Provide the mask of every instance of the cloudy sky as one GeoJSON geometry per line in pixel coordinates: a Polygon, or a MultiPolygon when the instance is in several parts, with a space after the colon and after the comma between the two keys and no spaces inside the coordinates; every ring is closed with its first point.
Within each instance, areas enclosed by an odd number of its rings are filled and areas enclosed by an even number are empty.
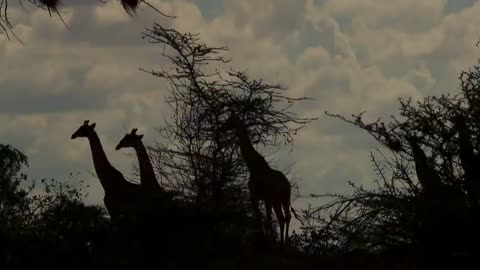
{"type": "Polygon", "coordinates": [[[233,59],[232,66],[255,77],[281,83],[288,88],[290,96],[308,96],[316,99],[296,108],[304,116],[320,116],[319,120],[303,130],[296,138],[294,153],[271,157],[280,170],[293,163],[292,171],[298,179],[302,194],[341,191],[347,187],[346,180],[370,184],[374,179],[368,153],[376,145],[366,134],[342,122],[322,115],[325,110],[348,115],[366,110],[369,117],[387,116],[397,111],[399,97],[420,97],[458,91],[458,73],[475,64],[480,53],[475,44],[480,38],[480,2],[469,0],[261,0],[170,0],[151,1],[164,12],[178,16],[174,20],[159,17],[146,6],[141,7],[136,18],[128,18],[117,0],[110,0],[105,4],[98,1],[66,0],[61,12],[71,31],[65,28],[59,19],[49,17],[47,12],[31,8],[26,12],[12,3],[9,12],[17,34],[25,44],[0,38],[0,143],[12,144],[26,153],[30,161],[29,175],[34,179],[49,178],[66,179],[69,173],[77,173],[90,184],[89,202],[100,203],[103,196],[98,181],[89,173],[94,171],[87,140],[70,140],[71,134],[87,119],[97,123],[97,130],[112,164],[129,176],[134,161],[126,151],[115,151],[114,146],[125,133],[135,126],[144,135],[146,144],[158,139],[155,129],[161,126],[166,109],[162,100],[167,88],[166,82],[142,72],[137,69],[157,67],[164,63],[160,47],[149,44],[141,39],[141,30],[155,22],[173,26],[179,31],[200,33],[202,40],[208,44],[229,47],[226,56],[233,59]]]}

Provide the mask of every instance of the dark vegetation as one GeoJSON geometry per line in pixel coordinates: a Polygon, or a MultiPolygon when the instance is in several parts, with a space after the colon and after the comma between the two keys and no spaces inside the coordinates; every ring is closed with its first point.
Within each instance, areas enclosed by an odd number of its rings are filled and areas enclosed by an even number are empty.
{"type": "Polygon", "coordinates": [[[354,192],[347,194],[334,194],[324,195],[332,199],[329,203],[320,207],[311,207],[303,211],[307,221],[302,234],[297,236],[298,243],[310,254],[348,253],[405,254],[415,254],[425,256],[471,256],[479,252],[479,207],[480,139],[478,135],[480,130],[479,90],[480,67],[477,65],[459,75],[461,92],[455,95],[430,96],[421,101],[400,100],[400,113],[398,117],[392,117],[389,122],[378,121],[367,123],[362,118],[362,114],[354,115],[350,118],[326,112],[326,114],[354,125],[364,130],[376,139],[384,148],[370,154],[373,167],[378,176],[375,188],[369,189],[350,183],[354,192]]]}
{"type": "Polygon", "coordinates": [[[259,259],[279,248],[274,239],[264,236],[254,218],[246,189],[247,172],[244,163],[239,154],[236,136],[224,126],[227,117],[234,111],[244,120],[254,144],[272,150],[284,145],[292,144],[295,133],[314,119],[299,117],[289,110],[296,103],[307,98],[290,98],[282,93],[286,90],[279,85],[266,83],[262,80],[250,79],[245,73],[233,70],[223,72],[228,61],[220,55],[226,48],[209,46],[200,42],[196,35],[181,33],[156,24],[144,31],[144,38],[149,42],[162,46],[163,52],[161,56],[169,59],[172,65],[157,71],[143,71],[167,80],[170,86],[166,99],[172,114],[165,117],[163,127],[159,129],[161,141],[148,149],[162,187],[173,197],[160,199],[156,202],[155,212],[143,211],[128,218],[112,220],[99,208],[85,206],[82,201],[81,189],[56,182],[45,182],[47,194],[32,196],[30,187],[22,187],[17,177],[27,184],[26,176],[15,176],[20,172],[21,164],[26,164],[26,158],[8,145],[4,147],[10,150],[8,158],[17,152],[16,169],[5,182],[16,181],[16,189],[11,192],[22,194],[20,205],[24,205],[27,212],[34,207],[42,221],[32,221],[32,229],[15,226],[19,233],[14,235],[7,229],[4,234],[12,237],[18,249],[7,248],[4,263],[9,267],[41,266],[46,268],[61,267],[86,269],[104,267],[119,269],[135,267],[146,267],[150,262],[165,269],[180,269],[221,267],[225,264],[230,268],[245,262],[244,258],[252,256],[259,259]],[[45,260],[50,254],[62,254],[58,260],[45,260]],[[41,261],[26,259],[32,253],[41,261]],[[44,218],[52,223],[44,225],[44,218]],[[34,245],[25,242],[39,242],[34,245]]]}
{"type": "MultiPolygon", "coordinates": [[[[171,110],[159,132],[160,141],[148,149],[161,186],[172,197],[158,199],[155,211],[136,215],[127,220],[113,222],[101,206],[85,206],[82,182],[41,180],[39,189],[20,171],[28,165],[26,155],[9,145],[0,144],[0,269],[15,269],[34,267],[41,269],[123,269],[154,267],[164,269],[309,269],[313,268],[336,269],[368,268],[373,269],[425,269],[436,264],[436,269],[445,269],[451,262],[455,269],[472,267],[471,258],[479,252],[480,146],[480,94],[479,88],[480,66],[476,66],[460,75],[461,90],[460,94],[428,97],[419,102],[400,100],[400,115],[387,121],[365,122],[360,114],[347,117],[330,113],[326,114],[363,129],[383,146],[371,155],[373,168],[377,173],[376,187],[368,188],[351,183],[352,192],[344,194],[311,195],[315,197],[330,197],[328,204],[301,210],[302,231],[293,235],[289,247],[279,247],[277,239],[266,238],[259,230],[248,199],[246,166],[239,153],[237,140],[223,125],[230,112],[234,112],[245,121],[252,143],[272,151],[291,145],[297,131],[315,119],[300,117],[291,112],[292,105],[309,99],[287,97],[282,86],[250,78],[246,73],[233,70],[223,71],[229,61],[221,55],[227,48],[204,45],[196,35],[182,33],[156,24],[144,31],[143,36],[148,42],[161,46],[162,56],[170,60],[171,65],[158,70],[142,70],[169,82],[169,90],[165,101],[171,110]]],[[[133,12],[140,1],[123,1],[126,12],[133,12]]],[[[56,12],[58,2],[33,2],[56,12]]],[[[5,12],[0,22],[11,28],[5,12]]]]}

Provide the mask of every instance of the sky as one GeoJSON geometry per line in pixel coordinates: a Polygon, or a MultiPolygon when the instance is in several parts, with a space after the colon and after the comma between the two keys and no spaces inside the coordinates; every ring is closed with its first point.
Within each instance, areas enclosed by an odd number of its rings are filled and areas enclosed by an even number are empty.
{"type": "MultiPolygon", "coordinates": [[[[53,15],[51,19],[47,12],[28,6],[28,13],[12,2],[9,12],[16,33],[25,45],[0,35],[0,143],[13,145],[28,155],[30,167],[26,171],[32,179],[53,178],[64,181],[71,172],[89,185],[88,203],[101,203],[104,194],[96,177],[87,140],[70,140],[71,134],[87,119],[97,124],[96,128],[111,163],[128,177],[132,177],[132,166],[136,161],[128,150],[114,151],[115,144],[132,128],[145,135],[144,142],[148,145],[159,139],[156,129],[163,125],[163,117],[170,112],[163,102],[168,86],[165,81],[143,72],[138,68],[152,69],[167,64],[161,54],[162,48],[141,39],[142,30],[156,22],[173,27],[179,31],[198,33],[203,42],[213,46],[228,46],[225,56],[232,59],[231,66],[256,78],[284,85],[289,96],[307,96],[315,99],[299,105],[295,110],[301,117],[320,117],[295,136],[293,152],[282,151],[268,158],[274,167],[282,170],[291,165],[291,178],[297,179],[301,195],[348,191],[347,181],[369,186],[375,179],[369,154],[378,145],[364,132],[339,120],[325,116],[324,111],[347,115],[366,111],[367,119],[386,118],[398,112],[398,98],[420,99],[426,96],[458,92],[458,73],[477,63],[480,51],[475,45],[480,38],[480,2],[464,0],[261,0],[170,0],[151,0],[153,4],[164,12],[179,17],[175,19],[162,18],[143,4],[133,19],[126,15],[118,1],[65,0],[61,11],[69,30],[53,15]]],[[[305,203],[300,200],[293,204],[302,207],[305,203]]]]}

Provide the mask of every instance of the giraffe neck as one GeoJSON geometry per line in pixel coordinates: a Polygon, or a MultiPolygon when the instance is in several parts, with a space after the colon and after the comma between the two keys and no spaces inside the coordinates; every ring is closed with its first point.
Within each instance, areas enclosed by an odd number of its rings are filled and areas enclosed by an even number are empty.
{"type": "Polygon", "coordinates": [[[263,156],[258,153],[253,146],[250,139],[248,135],[247,129],[244,127],[238,129],[237,132],[239,138],[240,148],[241,153],[244,160],[251,174],[252,172],[257,172],[261,170],[270,169],[269,165],[265,160],[263,156]]]}
{"type": "Polygon", "coordinates": [[[437,173],[436,173],[434,169],[429,162],[425,153],[416,142],[410,142],[410,143],[414,157],[415,167],[418,179],[422,186],[424,190],[430,191],[439,189],[441,185],[441,180],[437,173]]]}
{"type": "Polygon", "coordinates": [[[142,186],[151,190],[156,190],[161,189],[157,181],[153,167],[147,151],[143,143],[141,141],[135,145],[135,149],[137,154],[139,164],[141,184],[142,186]]]}
{"type": "Polygon", "coordinates": [[[105,192],[111,191],[114,185],[113,180],[111,176],[119,173],[110,163],[105,153],[100,140],[98,136],[94,130],[92,135],[88,137],[89,142],[90,146],[95,170],[98,177],[105,192]]]}

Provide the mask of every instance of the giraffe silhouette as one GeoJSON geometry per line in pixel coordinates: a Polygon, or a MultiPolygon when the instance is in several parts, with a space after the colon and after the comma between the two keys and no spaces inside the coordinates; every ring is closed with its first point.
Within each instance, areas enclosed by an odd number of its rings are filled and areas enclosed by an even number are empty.
{"type": "Polygon", "coordinates": [[[238,139],[240,147],[241,154],[250,174],[248,185],[250,200],[259,221],[261,216],[259,206],[259,201],[264,201],[266,210],[266,220],[265,229],[270,228],[272,206],[274,210],[279,223],[281,244],[288,243],[288,235],[289,225],[291,217],[289,208],[290,204],[291,186],[285,175],[280,171],[272,169],[266,161],[264,157],[256,151],[249,137],[247,126],[233,111],[225,123],[223,128],[233,129],[238,139]]]}
{"type": "Polygon", "coordinates": [[[204,246],[208,246],[207,229],[212,227],[208,224],[209,217],[205,217],[194,208],[181,202],[178,203],[172,200],[163,200],[159,203],[147,194],[142,186],[128,182],[121,173],[111,165],[105,153],[98,135],[95,130],[95,123],[90,125],[87,119],[71,137],[72,140],[80,137],[87,138],[90,145],[95,171],[105,193],[104,202],[114,226],[111,239],[115,245],[120,245],[122,249],[114,249],[119,261],[125,259],[135,262],[137,266],[145,268],[153,263],[158,263],[159,254],[168,254],[168,256],[181,256],[185,254],[193,254],[199,250],[204,250],[204,246]],[[189,243],[187,248],[183,243],[189,243]]]}
{"type": "Polygon", "coordinates": [[[132,216],[136,211],[141,193],[140,185],[135,184],[127,181],[122,174],[122,173],[112,166],[105,153],[100,140],[95,130],[96,123],[89,125],[89,120],[86,120],[71,137],[72,140],[80,137],[87,138],[89,142],[91,150],[94,167],[98,178],[104,190],[104,203],[111,217],[112,221],[116,222],[123,218],[132,216]]]}
{"type": "MultiPolygon", "coordinates": [[[[144,204],[142,210],[144,212],[150,213],[150,218],[160,217],[161,216],[172,212],[167,212],[178,206],[178,202],[173,201],[174,195],[161,188],[156,178],[154,170],[148,153],[142,141],[143,135],[136,135],[137,129],[135,128],[124,136],[117,145],[115,149],[118,150],[131,147],[135,149],[137,155],[140,172],[140,180],[142,192],[144,196],[143,198],[144,204]]],[[[156,221],[160,223],[160,220],[156,221]]]]}
{"type": "Polygon", "coordinates": [[[461,224],[467,224],[470,222],[465,222],[467,205],[464,192],[458,187],[444,183],[434,167],[434,159],[428,158],[421,146],[421,139],[407,134],[406,139],[410,146],[415,167],[415,171],[422,188],[421,192],[418,197],[419,217],[418,216],[419,234],[416,238],[420,241],[423,251],[435,254],[440,254],[447,251],[452,247],[461,247],[461,241],[468,238],[467,233],[468,229],[461,224]],[[455,234],[446,232],[458,232],[455,234]]]}
{"type": "Polygon", "coordinates": [[[135,127],[129,134],[127,133],[120,141],[117,145],[115,149],[119,150],[123,148],[134,148],[136,152],[138,160],[140,172],[140,177],[141,185],[146,192],[159,193],[163,192],[163,190],[160,186],[155,176],[155,174],[150,158],[146,149],[142,141],[143,135],[137,135],[136,133],[137,129],[135,127]]]}

